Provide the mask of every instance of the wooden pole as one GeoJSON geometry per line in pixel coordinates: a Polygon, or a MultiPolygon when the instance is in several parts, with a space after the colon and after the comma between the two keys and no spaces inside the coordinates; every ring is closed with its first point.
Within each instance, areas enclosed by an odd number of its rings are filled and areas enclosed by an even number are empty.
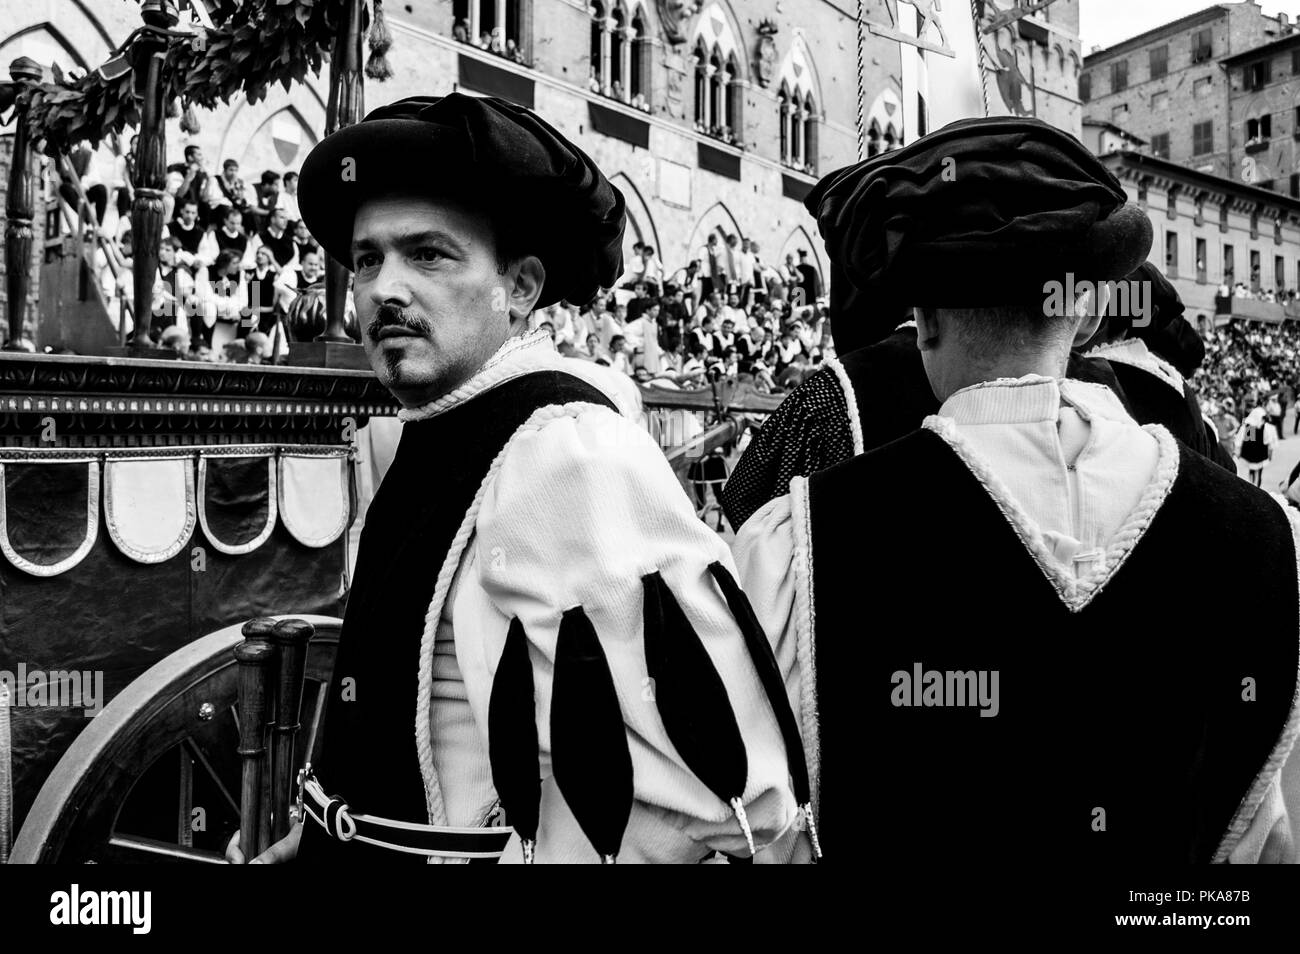
{"type": "Polygon", "coordinates": [[[314,634],[314,626],[302,620],[281,620],[275,627],[272,637],[280,652],[276,702],[275,741],[272,750],[272,809],[273,820],[272,843],[287,836],[292,825],[289,815],[290,797],[296,775],[295,740],[299,730],[308,645],[314,634]]]}
{"type": "MultiPolygon", "coordinates": [[[[342,128],[359,122],[364,114],[364,95],[362,65],[362,0],[350,0],[346,29],[337,36],[331,60],[330,84],[325,133],[329,135],[342,128]]],[[[345,266],[326,254],[326,307],[327,323],[324,330],[315,340],[319,342],[355,343],[345,330],[345,312],[349,273],[345,266]]]]}
{"type": "MultiPolygon", "coordinates": [[[[166,43],[161,39],[145,33],[137,40],[135,68],[144,70],[138,150],[135,160],[134,200],[132,206],[133,262],[133,314],[137,347],[148,347],[148,336],[152,315],[152,295],[159,262],[159,247],[164,228],[165,163],[166,151],[165,128],[165,86],[162,73],[166,52],[166,43]]],[[[173,30],[180,18],[174,0],[143,0],[142,18],[147,25],[173,30]]]]}
{"type": "Polygon", "coordinates": [[[267,698],[270,685],[269,672],[276,649],[267,642],[246,639],[235,647],[234,653],[239,666],[239,720],[240,746],[238,751],[242,761],[240,816],[240,848],[247,862],[251,861],[269,846],[262,838],[261,820],[266,750],[265,738],[267,698]]]}
{"type": "Polygon", "coordinates": [[[275,737],[273,731],[273,724],[276,718],[276,689],[280,659],[279,647],[274,638],[276,621],[269,617],[257,617],[246,622],[240,629],[247,643],[259,642],[268,646],[271,652],[263,674],[266,698],[262,721],[262,733],[264,749],[262,757],[261,790],[258,799],[257,828],[259,842],[263,850],[271,844],[272,779],[271,770],[274,760],[275,737]]]}
{"type": "MultiPolygon", "coordinates": [[[[5,250],[7,269],[6,275],[8,338],[4,351],[33,351],[33,343],[23,338],[24,322],[31,275],[30,263],[32,250],[35,182],[32,151],[24,114],[15,109],[15,132],[6,206],[5,250]]],[[[26,80],[38,82],[43,78],[43,68],[29,57],[21,57],[11,62],[10,75],[15,82],[26,80]]]]}

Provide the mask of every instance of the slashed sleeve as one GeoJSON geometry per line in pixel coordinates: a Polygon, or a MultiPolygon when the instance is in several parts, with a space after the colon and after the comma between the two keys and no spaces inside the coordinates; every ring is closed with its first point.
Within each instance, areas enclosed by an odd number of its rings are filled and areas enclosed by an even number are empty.
{"type": "MultiPolygon", "coordinates": [[[[511,439],[484,491],[473,545],[484,618],[466,677],[492,757],[494,782],[510,816],[509,791],[517,802],[539,801],[535,858],[549,862],[597,861],[592,834],[612,839],[620,862],[691,863],[716,851],[747,858],[750,852],[738,815],[744,814],[758,848],[775,841],[797,818],[783,733],[771,696],[784,705],[774,661],[766,685],[753,656],[755,639],[767,646],[735,584],[735,567],[726,545],[700,521],[661,451],[643,430],[605,408],[578,404],[542,409],[511,439]],[[529,708],[534,716],[540,793],[532,793],[529,708]],[[743,812],[728,801],[734,790],[743,812]]],[[[503,861],[521,861],[519,826],[503,861]]]]}

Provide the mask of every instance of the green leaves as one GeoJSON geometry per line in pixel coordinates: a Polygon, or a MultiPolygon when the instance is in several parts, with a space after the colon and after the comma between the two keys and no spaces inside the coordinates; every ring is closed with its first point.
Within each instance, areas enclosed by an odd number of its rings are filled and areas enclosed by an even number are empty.
{"type": "MultiPolygon", "coordinates": [[[[242,91],[253,104],[266,97],[270,85],[279,82],[288,93],[294,81],[304,82],[309,69],[318,76],[335,40],[336,25],[344,24],[348,0],[245,0],[232,8],[206,34],[206,43],[194,45],[190,36],[170,37],[164,70],[165,101],[180,95],[196,106],[211,109],[242,91]]],[[[52,83],[23,82],[7,92],[0,90],[0,112],[10,102],[25,110],[28,130],[34,140],[44,140],[44,152],[52,157],[67,152],[84,139],[97,144],[109,135],[140,123],[139,105],[133,93],[131,71],[106,80],[93,69],[86,76],[67,76],[55,65],[52,83]]]]}

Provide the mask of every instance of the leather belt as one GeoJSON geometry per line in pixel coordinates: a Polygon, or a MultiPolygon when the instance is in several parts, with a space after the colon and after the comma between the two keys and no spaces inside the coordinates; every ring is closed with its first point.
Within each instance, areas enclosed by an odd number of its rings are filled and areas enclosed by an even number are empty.
{"type": "Polygon", "coordinates": [[[508,827],[455,827],[421,824],[356,813],[343,799],[326,793],[308,764],[298,775],[298,807],[302,818],[310,817],[331,837],[341,842],[356,841],[399,852],[436,857],[463,859],[497,859],[502,855],[514,830],[508,827]]]}

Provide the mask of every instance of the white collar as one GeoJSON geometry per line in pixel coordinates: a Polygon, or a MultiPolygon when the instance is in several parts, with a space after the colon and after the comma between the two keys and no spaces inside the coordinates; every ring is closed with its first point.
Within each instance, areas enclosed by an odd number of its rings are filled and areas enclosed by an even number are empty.
{"type": "Polygon", "coordinates": [[[1184,379],[1173,365],[1150,350],[1145,340],[1135,338],[1120,340],[1100,345],[1087,352],[1086,357],[1100,357],[1112,362],[1118,362],[1140,368],[1161,379],[1181,395],[1185,388],[1184,379]]]}
{"type": "Polygon", "coordinates": [[[520,336],[512,336],[466,381],[450,392],[424,405],[399,410],[398,418],[404,423],[429,419],[465,402],[478,395],[507,381],[533,371],[556,366],[560,359],[550,335],[543,329],[538,329],[520,336]]]}
{"type": "Polygon", "coordinates": [[[1132,421],[1115,394],[1103,385],[1069,379],[1059,379],[1033,374],[1018,378],[1004,378],[979,383],[954,392],[943,404],[938,414],[960,424],[1015,424],[1053,422],[1058,420],[1062,404],[1074,407],[1085,420],[1097,418],[1119,421],[1132,421]]]}

